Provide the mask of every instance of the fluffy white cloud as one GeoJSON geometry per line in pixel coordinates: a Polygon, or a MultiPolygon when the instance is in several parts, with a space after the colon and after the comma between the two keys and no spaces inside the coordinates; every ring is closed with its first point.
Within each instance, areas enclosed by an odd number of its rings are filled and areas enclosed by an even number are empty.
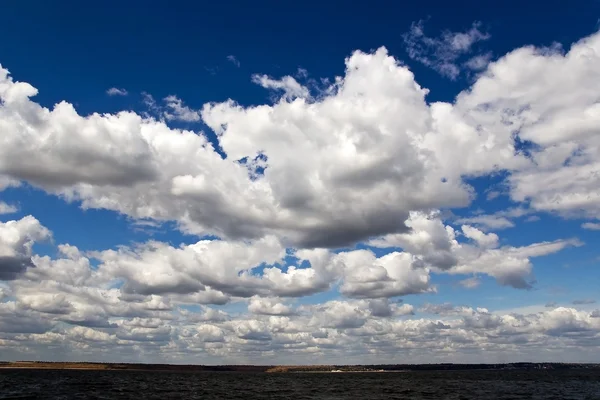
{"type": "Polygon", "coordinates": [[[508,176],[511,199],[520,202],[526,201],[536,210],[554,212],[566,215],[585,215],[596,218],[600,215],[598,192],[600,185],[598,158],[600,145],[598,132],[600,109],[597,96],[600,72],[596,66],[600,60],[600,34],[595,34],[576,43],[565,54],[559,46],[543,49],[528,47],[515,50],[490,65],[469,91],[461,94],[457,100],[461,108],[483,127],[517,135],[524,144],[520,146],[520,151],[528,153],[531,161],[508,176]]]}
{"type": "Polygon", "coordinates": [[[34,243],[49,239],[51,235],[50,231],[40,224],[38,220],[31,216],[27,216],[19,220],[13,220],[5,222],[0,222],[0,280],[9,280],[14,279],[24,272],[27,267],[31,266],[32,248],[34,243]]]}
{"type": "MultiPolygon", "coordinates": [[[[255,77],[265,87],[282,88],[299,97],[291,101],[285,93],[274,105],[242,107],[232,101],[205,105],[201,114],[203,121],[217,133],[224,159],[203,135],[169,128],[166,124],[129,112],[107,115],[79,116],[70,103],[60,102],[51,111],[30,100],[38,91],[27,83],[13,81],[4,68],[0,74],[1,90],[0,124],[4,132],[0,154],[0,173],[18,180],[24,180],[70,199],[82,201],[84,207],[113,209],[133,217],[176,220],[190,232],[233,238],[260,238],[273,233],[285,239],[286,244],[313,247],[332,247],[346,245],[377,235],[407,230],[403,223],[410,211],[467,205],[474,193],[462,180],[463,176],[474,176],[527,163],[525,156],[515,155],[513,136],[501,131],[483,130],[465,119],[459,104],[436,103],[428,105],[424,99],[428,91],[417,84],[412,73],[382,49],[370,54],[355,51],[346,61],[346,75],[340,77],[315,100],[309,99],[305,89],[291,78],[277,81],[255,77]]],[[[197,112],[185,108],[178,98],[168,97],[166,116],[191,121],[199,119],[197,112]]]]}
{"type": "MultiPolygon", "coordinates": [[[[495,278],[500,284],[512,286],[518,288],[528,288],[532,285],[528,283],[533,279],[531,258],[554,253],[571,246],[582,246],[581,242],[576,239],[559,240],[552,242],[541,242],[521,247],[503,246],[499,247],[499,237],[493,233],[485,233],[469,225],[463,225],[460,232],[449,226],[445,226],[439,218],[439,214],[431,214],[413,213],[406,224],[412,228],[412,232],[407,234],[394,234],[370,241],[373,246],[385,248],[401,247],[413,255],[414,263],[452,274],[486,274],[495,278]],[[471,241],[460,242],[456,239],[460,234],[471,241]]],[[[475,281],[465,283],[471,285],[475,281]]]]}
{"type": "Polygon", "coordinates": [[[294,313],[293,309],[289,306],[282,303],[279,299],[273,298],[262,298],[257,296],[253,296],[250,300],[248,306],[248,310],[253,313],[257,314],[268,315],[289,315],[294,313]]]}

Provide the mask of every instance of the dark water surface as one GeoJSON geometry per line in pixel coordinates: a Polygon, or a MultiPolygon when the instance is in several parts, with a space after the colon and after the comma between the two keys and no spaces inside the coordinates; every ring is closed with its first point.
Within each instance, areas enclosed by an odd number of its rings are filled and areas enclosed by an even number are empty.
{"type": "Polygon", "coordinates": [[[600,399],[600,371],[587,370],[553,371],[461,371],[382,373],[300,373],[278,374],[251,373],[169,372],[42,370],[0,370],[0,399],[237,399],[307,399],[502,399],[578,399],[600,399]]]}

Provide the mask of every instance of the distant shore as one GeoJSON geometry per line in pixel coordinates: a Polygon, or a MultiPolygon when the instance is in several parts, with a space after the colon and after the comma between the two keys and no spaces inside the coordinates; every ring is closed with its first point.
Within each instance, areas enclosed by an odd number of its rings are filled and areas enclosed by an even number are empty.
{"type": "Polygon", "coordinates": [[[0,369],[34,369],[57,370],[84,370],[107,371],[168,371],[191,372],[252,372],[275,373],[358,373],[429,371],[467,370],[560,370],[583,369],[600,369],[600,364],[568,363],[518,363],[496,364],[406,364],[366,365],[272,365],[268,366],[254,365],[194,365],[115,363],[73,362],[19,361],[0,361],[0,369]]]}

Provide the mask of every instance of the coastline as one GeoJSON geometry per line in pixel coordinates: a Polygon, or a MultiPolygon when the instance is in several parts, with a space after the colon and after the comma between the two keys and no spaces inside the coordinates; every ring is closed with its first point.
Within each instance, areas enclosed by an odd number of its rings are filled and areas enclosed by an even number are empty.
{"type": "Polygon", "coordinates": [[[238,372],[261,373],[378,373],[424,371],[491,370],[560,370],[589,369],[600,370],[600,364],[558,363],[521,363],[499,364],[399,364],[377,365],[195,365],[161,364],[99,363],[89,362],[57,362],[35,361],[0,361],[0,370],[78,370],[101,371],[146,371],[169,372],[238,372]]]}

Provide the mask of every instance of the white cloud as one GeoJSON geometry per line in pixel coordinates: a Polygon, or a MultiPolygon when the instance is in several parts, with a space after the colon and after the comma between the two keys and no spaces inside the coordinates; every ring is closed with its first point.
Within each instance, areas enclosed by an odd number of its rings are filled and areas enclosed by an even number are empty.
{"type": "Polygon", "coordinates": [[[457,223],[468,223],[483,227],[486,229],[492,229],[496,230],[510,228],[515,226],[515,224],[504,216],[496,215],[479,215],[470,217],[460,218],[455,221],[457,223]]]}
{"type": "Polygon", "coordinates": [[[490,62],[493,54],[489,52],[484,54],[475,56],[471,58],[463,64],[469,69],[475,71],[482,71],[488,66],[490,62]]]}
{"type": "Polygon", "coordinates": [[[310,93],[308,89],[300,84],[291,76],[285,76],[279,80],[273,79],[265,75],[260,75],[256,74],[252,76],[252,82],[261,86],[267,89],[278,90],[284,92],[284,97],[288,100],[292,100],[296,98],[303,98],[305,99],[310,97],[310,93]]]}
{"type": "Polygon", "coordinates": [[[600,73],[595,66],[600,60],[600,34],[596,33],[572,45],[569,51],[564,53],[560,47],[544,48],[527,47],[516,49],[492,64],[475,83],[469,92],[463,92],[457,99],[463,110],[471,115],[473,121],[497,132],[517,132],[520,140],[525,142],[531,159],[530,163],[522,166],[507,177],[509,186],[511,200],[518,202],[527,202],[535,210],[551,212],[567,216],[587,216],[593,218],[600,216],[598,189],[600,185],[598,158],[598,120],[600,116],[596,93],[600,89],[598,77],[600,73]]]}
{"type": "Polygon", "coordinates": [[[0,201],[0,215],[5,214],[10,214],[15,213],[18,211],[18,207],[8,204],[4,202],[0,201]]]}
{"type": "Polygon", "coordinates": [[[201,117],[199,112],[191,109],[187,106],[184,106],[182,100],[173,95],[165,97],[164,102],[165,100],[167,111],[166,110],[163,115],[168,120],[175,120],[189,122],[196,122],[200,121],[201,117]]]}
{"type": "MultiPolygon", "coordinates": [[[[469,205],[473,192],[462,180],[463,176],[481,175],[497,169],[499,165],[518,166],[526,162],[525,157],[515,156],[512,135],[500,136],[490,131],[479,132],[447,103],[427,104],[424,99],[427,91],[417,85],[411,72],[399,64],[383,48],[371,54],[356,52],[346,60],[346,75],[337,79],[319,100],[309,102],[304,98],[253,107],[241,107],[232,101],[205,105],[202,112],[203,121],[218,134],[219,144],[228,157],[223,159],[204,135],[170,128],[161,122],[129,112],[115,114],[80,116],[69,103],[62,102],[50,111],[29,100],[37,91],[30,84],[14,81],[3,71],[0,116],[6,126],[0,149],[0,173],[28,182],[71,200],[81,200],[85,208],[113,209],[137,219],[177,220],[187,232],[251,239],[273,234],[286,238],[286,245],[326,247],[346,245],[376,235],[406,230],[402,223],[411,210],[425,210],[469,205]],[[263,174],[248,170],[259,158],[263,174]],[[469,155],[457,160],[455,154],[469,155]],[[236,160],[249,160],[245,166],[236,160]]],[[[170,97],[172,108],[169,113],[190,120],[198,118],[194,111],[190,118],[178,100],[170,97]]],[[[307,93],[288,81],[267,80],[262,80],[267,87],[281,84],[287,89],[303,96],[307,93]]]]}
{"type": "Polygon", "coordinates": [[[587,223],[584,223],[580,226],[584,229],[591,230],[600,230],[600,223],[586,222],[587,223]]]}
{"type": "Polygon", "coordinates": [[[541,242],[521,247],[503,246],[499,247],[499,237],[493,233],[486,234],[476,228],[466,225],[461,227],[463,235],[472,242],[460,242],[456,239],[459,233],[449,226],[444,226],[437,213],[431,214],[413,213],[407,222],[408,226],[412,228],[412,232],[407,234],[392,234],[370,241],[371,245],[384,248],[399,247],[410,253],[415,265],[421,265],[451,274],[485,274],[495,278],[499,284],[523,289],[531,287],[532,273],[532,264],[530,258],[551,254],[572,246],[582,246],[581,242],[576,239],[559,240],[552,242],[541,242]]]}
{"type": "Polygon", "coordinates": [[[124,89],[120,88],[112,87],[113,88],[109,88],[106,92],[107,95],[112,96],[126,96],[128,95],[128,91],[124,89]]]}
{"type": "Polygon", "coordinates": [[[483,230],[499,230],[515,227],[514,219],[523,217],[533,212],[532,210],[520,207],[516,207],[496,212],[493,214],[481,214],[468,217],[458,218],[454,222],[458,224],[472,224],[483,230]]]}
{"type": "MultiPolygon", "coordinates": [[[[444,31],[439,38],[428,37],[424,31],[424,22],[420,21],[412,24],[410,30],[402,36],[406,46],[406,50],[410,58],[415,60],[435,70],[442,75],[454,80],[461,74],[460,66],[457,62],[460,57],[471,52],[475,43],[489,39],[490,35],[479,30],[481,24],[476,22],[470,29],[464,32],[456,32],[444,31]]],[[[468,68],[474,70],[483,70],[487,65],[491,57],[491,53],[488,53],[470,58],[464,65],[468,68]]]]}
{"type": "Polygon", "coordinates": [[[249,311],[255,314],[270,315],[290,315],[294,313],[293,309],[289,306],[282,303],[280,299],[274,298],[262,298],[257,296],[253,296],[250,300],[248,306],[248,311],[249,311]]]}
{"type": "Polygon", "coordinates": [[[233,55],[229,55],[226,57],[228,61],[235,65],[235,66],[239,68],[241,64],[240,63],[238,59],[233,55]]]}
{"type": "Polygon", "coordinates": [[[0,222],[0,280],[10,280],[15,279],[23,273],[28,267],[32,265],[31,261],[33,244],[36,242],[47,240],[51,237],[50,231],[40,224],[38,220],[31,216],[27,216],[19,220],[12,220],[5,222],[0,222]]]}
{"type": "Polygon", "coordinates": [[[477,287],[481,284],[481,280],[479,278],[475,277],[471,277],[460,281],[459,284],[464,287],[468,289],[472,289],[477,287]]]}

